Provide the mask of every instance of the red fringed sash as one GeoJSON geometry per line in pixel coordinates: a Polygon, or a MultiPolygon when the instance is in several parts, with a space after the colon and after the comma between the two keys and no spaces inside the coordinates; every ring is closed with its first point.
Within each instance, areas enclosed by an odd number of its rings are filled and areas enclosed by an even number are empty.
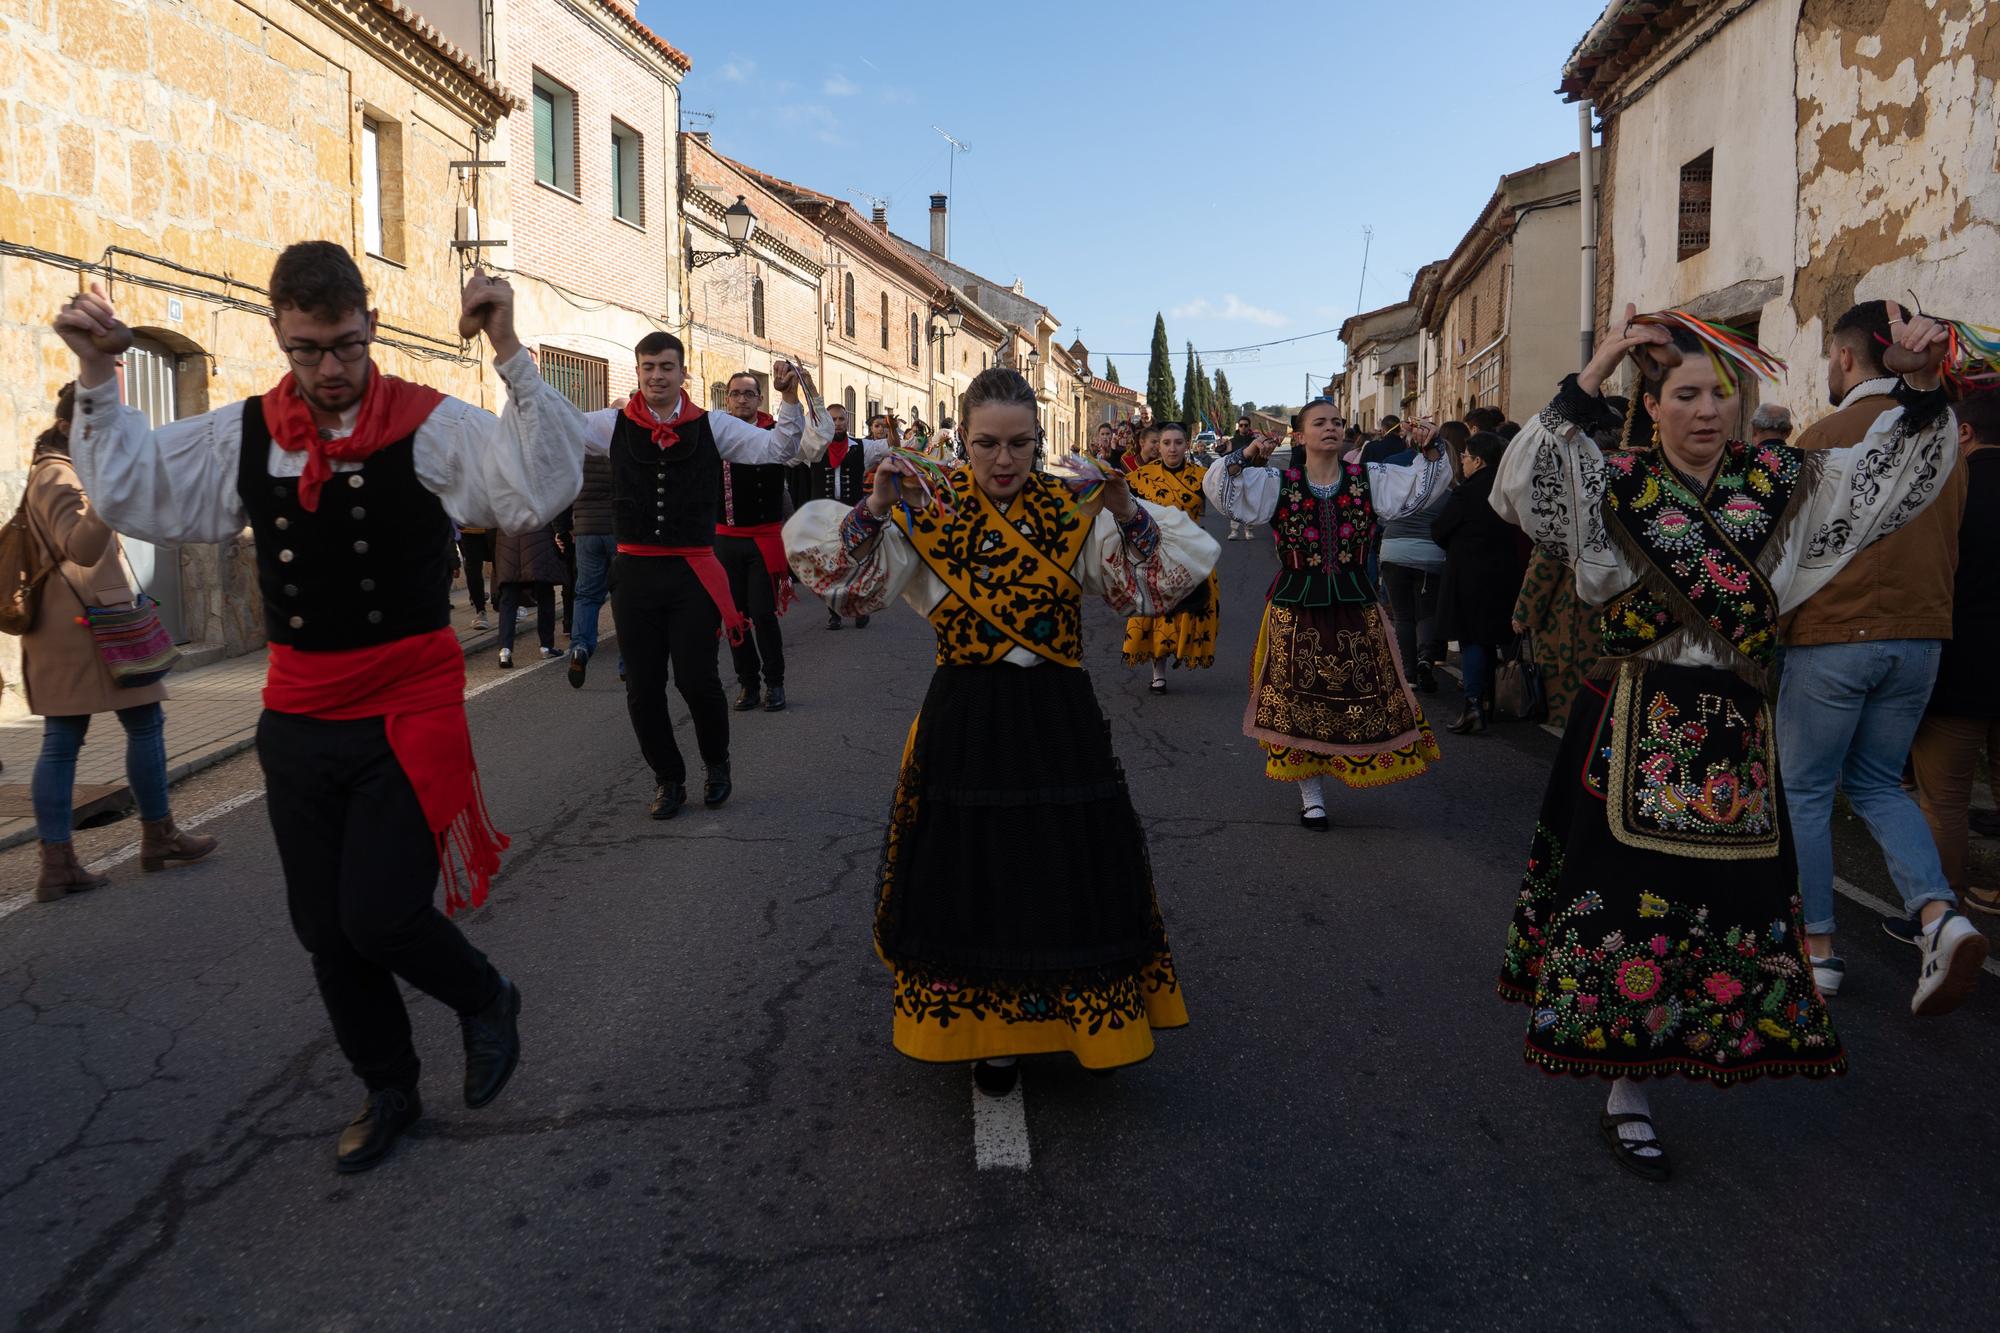
{"type": "Polygon", "coordinates": [[[447,628],[377,646],[350,650],[310,652],[272,643],[263,702],[272,711],[334,721],[383,717],[389,746],[414,788],[428,826],[436,836],[448,916],[467,906],[482,907],[509,839],[492,825],[479,782],[464,705],[465,659],[454,631],[447,628]]]}

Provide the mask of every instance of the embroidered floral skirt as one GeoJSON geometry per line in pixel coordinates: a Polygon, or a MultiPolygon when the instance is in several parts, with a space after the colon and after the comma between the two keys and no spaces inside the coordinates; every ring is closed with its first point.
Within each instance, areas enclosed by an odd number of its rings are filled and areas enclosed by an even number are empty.
{"type": "Polygon", "coordinates": [[[1771,712],[1754,688],[1720,669],[1661,666],[1642,671],[1630,665],[1613,683],[1586,682],[1572,711],[1531,844],[1498,982],[1501,997],[1530,1006],[1524,1056],[1551,1072],[1639,1077],[1676,1073],[1725,1085],[1764,1075],[1844,1073],[1845,1057],[1806,957],[1795,858],[1774,755],[1771,712]]]}
{"type": "Polygon", "coordinates": [[[893,1040],[898,1051],[924,1061],[952,1061],[1066,1051],[1092,1069],[1133,1063],[1151,1055],[1154,1029],[1182,1026],[1188,1018],[1156,900],[1146,843],[1087,672],[1053,665],[1027,666],[939,666],[906,744],[883,855],[875,931],[877,952],[894,974],[893,1040]]]}
{"type": "Polygon", "coordinates": [[[1174,667],[1207,668],[1213,665],[1219,625],[1219,578],[1213,571],[1203,585],[1166,615],[1130,617],[1122,649],[1125,663],[1136,667],[1165,657],[1174,667]]]}
{"type": "Polygon", "coordinates": [[[1440,750],[1405,677],[1378,604],[1334,602],[1323,607],[1267,603],[1252,664],[1250,693],[1243,730],[1267,752],[1266,776],[1281,782],[1328,775],[1353,788],[1376,787],[1418,776],[1440,758],[1440,750]]]}

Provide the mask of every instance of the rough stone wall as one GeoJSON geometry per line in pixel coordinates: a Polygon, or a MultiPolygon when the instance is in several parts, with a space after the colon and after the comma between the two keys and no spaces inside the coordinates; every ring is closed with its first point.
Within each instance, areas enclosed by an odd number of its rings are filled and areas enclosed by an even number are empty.
{"type": "MultiPolygon", "coordinates": [[[[111,245],[174,261],[211,277],[172,272],[146,260],[112,256],[116,269],[222,295],[230,280],[261,289],[279,248],[302,237],[330,238],[356,251],[384,321],[419,335],[384,335],[454,355],[441,361],[380,346],[377,365],[477,402],[489,402],[478,366],[456,359],[457,268],[451,248],[457,199],[445,162],[474,154],[471,120],[455,97],[327,23],[317,8],[281,0],[0,0],[0,237],[74,260],[97,261],[111,245]],[[384,183],[401,201],[401,263],[361,254],[360,138],[363,112],[396,125],[402,145],[401,179],[384,183]]],[[[30,257],[0,256],[0,504],[18,497],[22,466],[60,385],[74,375],[74,361],[46,324],[78,284],[74,268],[30,257]]],[[[222,406],[269,388],[285,370],[263,317],[196,294],[179,294],[180,318],[171,315],[168,292],[122,280],[111,291],[125,322],[189,355],[182,377],[181,413],[222,406]]],[[[182,547],[184,602],[193,638],[239,652],[261,645],[261,621],[246,545],[182,547]]],[[[12,679],[16,640],[0,642],[0,669],[12,679]]]]}
{"type": "Polygon", "coordinates": [[[1819,355],[1824,329],[1857,299],[1907,298],[1911,290],[1928,306],[1956,317],[1991,323],[2000,300],[2000,107],[1996,107],[1995,82],[2000,76],[2000,13],[1983,0],[1805,0],[1796,41],[1799,193],[1794,279],[1788,305],[1794,322],[1790,397],[1821,402],[1824,383],[1819,355]]]}

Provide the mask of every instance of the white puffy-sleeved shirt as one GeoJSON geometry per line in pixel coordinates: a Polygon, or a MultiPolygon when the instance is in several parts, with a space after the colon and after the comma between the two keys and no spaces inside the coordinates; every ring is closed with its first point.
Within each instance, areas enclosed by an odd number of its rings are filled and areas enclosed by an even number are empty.
{"type": "MultiPolygon", "coordinates": [[[[241,402],[155,428],[141,411],[121,405],[114,379],[77,393],[71,455],[94,508],[119,532],[155,544],[218,542],[238,536],[248,522],[237,492],[244,406],[241,402]]],[[[496,365],[509,399],[499,416],[456,398],[445,397],[414,434],[415,473],[456,522],[518,533],[545,526],[573,501],[581,485],[583,414],[544,381],[526,349],[496,365]]],[[[273,478],[302,476],[308,455],[272,442],[266,467],[273,478]]],[[[351,432],[359,405],[345,415],[335,439],[351,432]]],[[[359,470],[358,461],[330,460],[335,473],[359,470]]]]}
{"type": "MultiPolygon", "coordinates": [[[[1207,470],[1203,485],[1209,503],[1231,520],[1256,525],[1267,524],[1276,512],[1283,480],[1283,468],[1243,464],[1241,450],[1227,454],[1207,470]],[[1231,476],[1231,467],[1241,468],[1231,476]]],[[[1400,464],[1373,462],[1365,464],[1371,506],[1377,521],[1403,517],[1423,510],[1441,490],[1451,487],[1450,472],[1443,458],[1425,459],[1420,455],[1416,461],[1400,464]]]]}
{"type": "MultiPolygon", "coordinates": [[[[1813,466],[1798,484],[1809,489],[1793,502],[1801,507],[1775,560],[1763,562],[1782,614],[1800,605],[1826,584],[1865,546],[1904,525],[1936,497],[1956,461],[1957,431],[1953,414],[1917,391],[1905,389],[1911,403],[1884,411],[1858,445],[1812,452],[1813,466]]],[[[1497,513],[1574,568],[1577,593],[1586,604],[1599,607],[1638,583],[1640,574],[1607,532],[1602,508],[1608,482],[1606,460],[1587,429],[1605,418],[1602,400],[1585,393],[1571,376],[1551,403],[1511,441],[1499,464],[1490,502],[1497,513]]],[[[1731,664],[1692,636],[1679,633],[1647,657],[1682,665],[1727,666],[1731,664]]]]}
{"type": "MultiPolygon", "coordinates": [[[[784,526],[783,539],[793,570],[840,616],[871,615],[898,597],[927,618],[950,591],[913,550],[906,535],[892,521],[884,524],[877,538],[854,555],[844,547],[841,528],[852,507],[823,499],[801,507],[784,526]]],[[[1128,542],[1110,511],[1099,511],[1070,573],[1087,596],[1099,596],[1121,615],[1153,615],[1169,609],[1205,580],[1219,558],[1220,544],[1180,510],[1137,501],[1154,522],[1159,540],[1149,556],[1128,542]]],[[[1017,645],[1001,660],[1020,667],[1042,664],[1045,659],[1017,645]]]]}
{"type": "MultiPolygon", "coordinates": [[[[831,422],[817,411],[809,415],[799,402],[782,402],[772,427],[766,429],[716,409],[706,412],[706,420],[723,461],[747,465],[786,463],[801,455],[802,443],[816,439],[822,452],[831,433],[831,422]]],[[[624,410],[622,405],[581,414],[583,446],[591,454],[602,455],[608,453],[615,428],[624,410]]]]}

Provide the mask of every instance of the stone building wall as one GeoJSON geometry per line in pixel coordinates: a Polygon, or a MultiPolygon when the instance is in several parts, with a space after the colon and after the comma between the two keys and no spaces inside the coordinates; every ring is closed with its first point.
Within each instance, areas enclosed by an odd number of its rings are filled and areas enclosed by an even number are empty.
{"type": "MultiPolygon", "coordinates": [[[[184,417],[266,390],[284,373],[260,295],[279,249],[300,238],[334,239],[358,255],[384,325],[376,364],[476,402],[492,402],[478,366],[456,339],[459,272],[453,249],[456,195],[447,161],[476,156],[474,129],[505,114],[502,92],[421,28],[369,0],[256,0],[10,0],[0,6],[0,310],[0,503],[17,497],[26,456],[74,362],[47,324],[86,268],[107,285],[124,321],[176,358],[177,413],[184,417]],[[383,125],[384,257],[362,253],[361,136],[364,116],[383,125]]],[[[179,549],[186,632],[209,652],[244,652],[262,644],[260,613],[244,542],[179,549]]],[[[0,641],[0,670],[14,679],[15,640],[0,641]]]]}

